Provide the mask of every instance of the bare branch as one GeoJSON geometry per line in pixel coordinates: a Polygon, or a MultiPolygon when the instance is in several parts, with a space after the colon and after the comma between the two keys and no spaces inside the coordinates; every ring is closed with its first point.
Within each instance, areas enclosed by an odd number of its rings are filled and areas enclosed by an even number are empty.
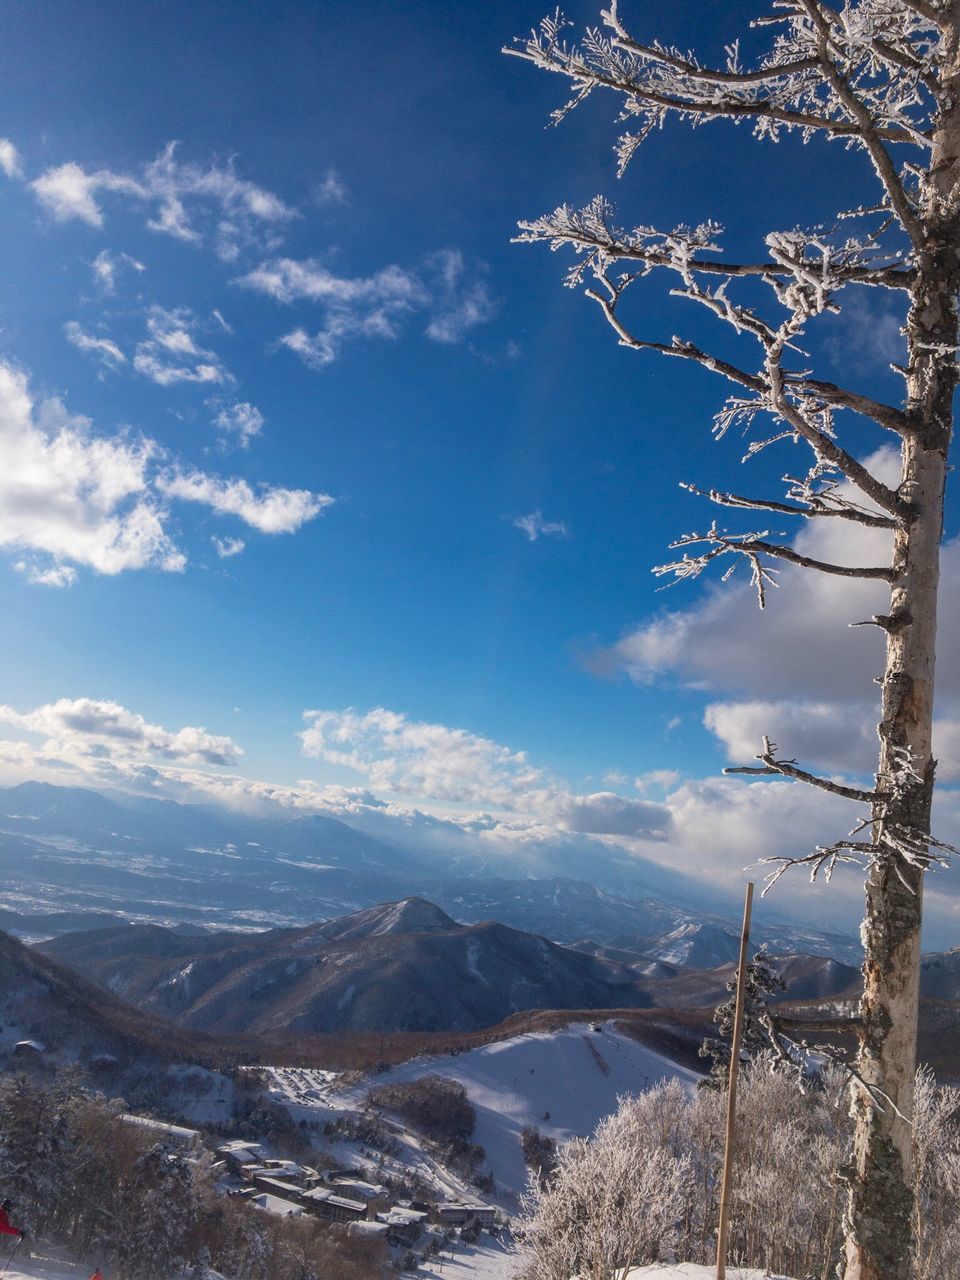
{"type": "Polygon", "coordinates": [[[832,517],[850,520],[870,527],[893,530],[897,527],[897,522],[886,516],[875,515],[845,504],[835,507],[826,506],[824,500],[818,501],[816,497],[805,498],[806,506],[793,505],[768,499],[753,499],[713,489],[708,491],[686,482],[681,482],[680,487],[720,505],[737,508],[764,510],[808,518],[815,517],[832,517]]]}
{"type": "Polygon", "coordinates": [[[915,248],[919,251],[925,243],[924,232],[890,155],[883,144],[889,134],[876,124],[867,108],[857,95],[830,55],[831,36],[830,23],[824,13],[818,0],[798,0],[809,15],[818,32],[819,51],[824,74],[855,124],[879,178],[902,225],[915,248]]]}
{"type": "MultiPolygon", "coordinates": [[[[731,119],[744,118],[767,120],[813,132],[822,131],[835,138],[863,137],[859,123],[846,123],[806,112],[779,107],[768,101],[745,102],[732,98],[717,102],[708,99],[680,98],[661,93],[630,80],[623,79],[594,69],[589,74],[590,87],[599,86],[623,93],[639,101],[682,114],[702,115],[706,117],[731,119]]],[[[527,50],[504,46],[500,52],[530,62],[544,70],[553,71],[576,79],[579,75],[565,65],[552,62],[527,50]]],[[[881,127],[874,130],[877,137],[887,141],[916,144],[926,135],[895,127],[881,127]]]]}
{"type": "MultiPolygon", "coordinates": [[[[785,560],[798,566],[838,576],[894,582],[896,574],[893,569],[885,567],[856,567],[833,564],[800,554],[791,547],[766,541],[763,537],[752,535],[727,535],[713,529],[704,535],[692,534],[671,543],[671,547],[683,547],[704,542],[729,551],[747,555],[765,555],[785,560]]],[[[668,572],[673,566],[661,566],[653,572],[668,572]]]]}
{"type": "MultiPolygon", "coordinates": [[[[577,230],[571,227],[564,232],[564,239],[573,246],[584,249],[593,248],[600,250],[612,261],[637,261],[648,267],[675,268],[675,262],[669,254],[659,249],[618,239],[612,234],[605,238],[592,236],[584,229],[577,230]]],[[[904,257],[880,266],[834,264],[833,269],[841,283],[855,283],[909,291],[916,279],[916,270],[904,257]]],[[[796,265],[782,261],[736,262],[688,256],[685,263],[691,273],[715,275],[730,278],[759,277],[768,280],[785,280],[794,275],[796,265]]],[[[533,240],[534,223],[520,222],[525,234],[516,238],[517,242],[533,240]]]]}
{"type": "MultiPolygon", "coordinates": [[[[839,784],[799,768],[794,760],[779,760],[775,758],[776,745],[765,736],[763,751],[755,757],[763,764],[761,768],[746,766],[728,767],[723,770],[725,775],[747,775],[758,776],[779,775],[803,782],[840,797],[863,803],[874,804],[882,800],[881,793],[839,784]]],[[[818,855],[808,855],[803,859],[789,860],[792,865],[810,862],[818,855]]],[[[763,862],[783,861],[771,858],[763,862]]]]}
{"type": "Polygon", "coordinates": [[[915,514],[911,504],[902,500],[897,493],[874,476],[868,469],[810,421],[789,399],[785,392],[785,375],[779,365],[778,357],[768,358],[767,367],[770,383],[770,399],[774,408],[796,432],[810,443],[818,457],[832,464],[839,470],[878,506],[903,522],[909,523],[915,514]]]}
{"type": "Polygon", "coordinates": [[[731,363],[703,351],[693,344],[675,337],[671,344],[636,339],[623,325],[616,314],[615,305],[592,289],[586,289],[586,296],[598,303],[624,346],[639,350],[653,350],[662,354],[691,360],[710,370],[719,374],[740,385],[759,393],[766,392],[766,384],[758,376],[749,374],[731,363]]]}
{"type": "Polygon", "coordinates": [[[788,384],[800,394],[811,393],[830,404],[856,412],[903,436],[913,430],[913,424],[909,414],[904,411],[874,400],[870,397],[842,388],[831,382],[802,376],[794,377],[788,374],[788,384]]]}

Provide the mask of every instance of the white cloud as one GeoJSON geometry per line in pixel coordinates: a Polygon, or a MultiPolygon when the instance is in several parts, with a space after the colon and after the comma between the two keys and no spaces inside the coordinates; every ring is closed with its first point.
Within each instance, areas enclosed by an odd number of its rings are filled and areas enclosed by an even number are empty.
{"type": "Polygon", "coordinates": [[[102,170],[89,174],[75,163],[71,162],[50,169],[30,184],[41,204],[57,221],[63,222],[78,219],[96,228],[103,227],[103,211],[95,198],[101,191],[118,193],[145,201],[148,193],[140,183],[129,177],[102,170]]]}
{"type": "MultiPolygon", "coordinates": [[[[301,738],[305,755],[362,774],[365,785],[276,784],[192,767],[232,764],[240,752],[233,740],[192,728],[169,732],[109,701],[63,699],[23,714],[0,707],[0,720],[45,739],[41,747],[13,741],[0,742],[0,764],[9,772],[69,780],[70,776],[189,801],[213,801],[257,813],[276,805],[337,816],[358,830],[414,852],[457,862],[467,859],[510,875],[570,876],[602,883],[642,883],[648,893],[682,894],[687,904],[740,896],[746,867],[772,855],[798,856],[849,831],[862,807],[789,781],[690,780],[672,788],[662,803],[626,798],[611,791],[578,795],[519,752],[464,730],[411,720],[395,712],[309,711],[301,738]]],[[[862,877],[850,868],[839,870],[831,886],[810,886],[802,871],[781,880],[771,901],[773,911],[793,913],[819,927],[853,928],[862,907],[862,877]]],[[[928,935],[933,945],[947,945],[960,915],[953,873],[931,875],[928,896],[928,935]]],[[[935,825],[945,838],[955,840],[960,829],[960,791],[943,790],[936,800],[935,825]]],[[[671,789],[667,774],[656,782],[671,789]]]]}
{"type": "Polygon", "coordinates": [[[212,235],[217,254],[231,262],[244,246],[275,247],[274,235],[268,233],[297,215],[276,195],[237,175],[232,164],[205,167],[177,161],[175,143],[169,143],[157,157],[135,175],[115,173],[105,168],[89,173],[73,161],[48,170],[31,184],[40,203],[59,221],[78,219],[94,227],[102,227],[105,217],[97,196],[108,191],[134,199],[148,209],[147,227],[195,245],[212,235]]]}
{"type": "Polygon", "coordinates": [[[336,360],[349,340],[359,338],[396,339],[414,313],[426,313],[429,318],[426,332],[432,339],[449,344],[460,342],[470,329],[490,319],[495,309],[484,282],[475,273],[469,273],[458,250],[444,250],[427,256],[420,271],[391,265],[369,276],[349,277],[338,275],[318,259],[276,258],[235,281],[239,285],[264,293],[283,305],[299,301],[315,302],[323,310],[323,322],[313,333],[301,326],[280,337],[279,343],[298,354],[309,366],[320,369],[336,360]]]}
{"type": "Polygon", "coordinates": [[[17,572],[24,574],[32,584],[56,587],[65,587],[71,585],[76,577],[76,571],[72,566],[64,565],[57,565],[44,567],[26,560],[15,562],[14,567],[17,572]]]}
{"type": "Polygon", "coordinates": [[[149,337],[138,343],[133,362],[136,371],[163,387],[184,383],[192,383],[204,385],[230,384],[236,381],[216,353],[197,345],[193,336],[199,325],[198,317],[188,308],[183,307],[170,310],[154,305],[147,314],[146,325],[149,337]]]}
{"type": "Polygon", "coordinates": [[[16,179],[22,178],[22,164],[16,147],[8,138],[0,138],[0,168],[6,177],[16,179]]]}
{"type": "Polygon", "coordinates": [[[64,562],[86,565],[106,575],[149,566],[170,570],[182,569],[185,560],[165,531],[163,510],[150,490],[148,473],[157,448],[151,440],[124,435],[108,438],[94,436],[86,419],[69,416],[59,401],[51,400],[35,406],[24,374],[0,362],[0,546],[43,553],[52,558],[54,570],[64,562]]]}
{"type": "Polygon", "coordinates": [[[158,478],[158,487],[166,496],[208,506],[219,514],[234,515],[261,532],[273,534],[294,532],[335,502],[329,495],[303,490],[260,485],[258,493],[243,479],[226,480],[195,470],[184,471],[174,470],[158,478]]]}
{"type": "Polygon", "coordinates": [[[90,265],[95,282],[104,293],[112,295],[116,292],[117,273],[124,267],[129,267],[139,273],[145,272],[146,268],[144,264],[125,253],[115,254],[105,248],[96,257],[90,265]]]}
{"type": "Polygon", "coordinates": [[[622,797],[608,791],[579,796],[545,770],[531,764],[526,754],[468,731],[434,723],[416,722],[397,712],[379,708],[365,714],[354,711],[305,711],[306,728],[300,735],[305,755],[363,774],[372,789],[425,801],[498,810],[517,817],[522,827],[585,834],[662,839],[671,822],[664,806],[622,797]]]}
{"type": "Polygon", "coordinates": [[[214,413],[213,424],[226,437],[232,437],[241,448],[247,448],[253,438],[261,432],[264,422],[263,414],[250,402],[238,402],[228,403],[218,400],[207,401],[207,407],[214,413]]]}
{"type": "MultiPolygon", "coordinates": [[[[877,626],[850,626],[887,610],[889,595],[885,584],[822,574],[785,565],[780,575],[781,590],[769,592],[767,608],[760,614],[746,581],[710,585],[687,609],[666,612],[637,628],[601,655],[600,664],[624,670],[640,684],[669,677],[687,686],[728,695],[707,707],[704,724],[717,735],[732,760],[749,762],[759,749],[764,732],[776,740],[785,756],[802,758],[833,771],[868,774],[876,766],[878,709],[876,678],[883,671],[884,636],[877,626]]],[[[953,539],[942,548],[937,677],[941,778],[953,778],[960,764],[951,726],[960,718],[960,539],[953,539]]],[[[796,549],[814,558],[849,565],[883,565],[890,562],[889,534],[835,519],[806,522],[793,541],[796,549]]],[[[896,483],[897,460],[894,451],[884,447],[866,461],[888,483],[896,483]]]]}
{"type": "Polygon", "coordinates": [[[409,720],[405,715],[379,707],[365,715],[354,711],[305,711],[306,728],[300,735],[305,754],[363,773],[375,789],[457,803],[510,806],[544,781],[541,771],[531,767],[525,755],[465,730],[409,720]]]}
{"type": "MultiPolygon", "coordinates": [[[[885,610],[889,589],[881,582],[845,578],[783,565],[779,578],[781,589],[769,592],[766,610],[758,612],[755,595],[742,573],[723,585],[711,579],[700,598],[683,609],[665,612],[635,629],[601,656],[614,667],[624,670],[640,684],[671,675],[684,683],[709,689],[742,689],[752,696],[781,698],[785,688],[794,696],[865,701],[872,699],[874,677],[883,667],[883,637],[877,627],[848,627],[885,610]]],[[[803,521],[792,545],[807,556],[840,564],[884,566],[890,559],[890,534],[838,519],[803,521]]],[[[945,547],[942,623],[960,640],[959,619],[952,583],[960,584],[960,540],[945,547]]],[[[870,468],[895,484],[896,452],[885,446],[865,461],[870,468]]],[[[689,589],[682,584],[672,588],[674,596],[689,589]]],[[[846,487],[839,492],[854,496],[846,487]]]]}
{"type": "Polygon", "coordinates": [[[228,538],[222,539],[215,536],[211,540],[219,558],[223,559],[230,558],[239,554],[244,550],[246,545],[244,540],[239,538],[228,538]]]}
{"type": "Polygon", "coordinates": [[[186,568],[186,557],[167,531],[169,499],[204,503],[220,514],[235,514],[262,532],[292,532],[332,502],[326,495],[262,485],[256,493],[245,481],[216,477],[172,463],[154,440],[125,431],[111,436],[97,435],[88,419],[68,413],[59,399],[34,400],[25,373],[0,360],[0,547],[19,553],[14,564],[31,582],[52,586],[68,586],[78,565],[109,575],[147,567],[175,573],[186,568]]]}
{"type": "Polygon", "coordinates": [[[761,747],[764,734],[787,749],[791,758],[816,762],[823,768],[836,772],[860,773],[869,772],[876,767],[878,744],[876,729],[877,709],[869,704],[856,704],[785,699],[777,701],[757,700],[709,704],[704,713],[704,725],[723,743],[728,759],[739,764],[752,763],[761,747]]]}
{"type": "Polygon", "coordinates": [[[513,519],[513,526],[523,531],[531,542],[537,541],[541,536],[557,536],[565,538],[569,536],[568,526],[563,522],[553,522],[545,521],[541,510],[538,509],[528,514],[513,519]]]}
{"type": "Polygon", "coordinates": [[[559,826],[567,831],[611,836],[665,840],[668,836],[672,825],[670,811],[665,806],[623,797],[613,792],[599,792],[585,795],[573,795],[563,800],[554,811],[559,826]]]}
{"type": "Polygon", "coordinates": [[[681,777],[680,771],[672,769],[659,769],[649,771],[635,778],[633,784],[637,790],[642,793],[652,789],[668,790],[676,786],[681,777]]]}
{"type": "Polygon", "coordinates": [[[463,255],[459,250],[445,249],[428,256],[427,265],[433,277],[432,300],[426,333],[431,339],[449,345],[459,343],[471,329],[492,319],[496,308],[485,281],[476,275],[469,276],[463,255]]]}
{"type": "Polygon", "coordinates": [[[144,755],[198,765],[233,765],[242,754],[242,749],[229,737],[210,734],[203,728],[189,726],[172,732],[149,722],[115,702],[88,698],[63,698],[22,714],[8,706],[0,706],[0,722],[46,739],[43,751],[76,761],[88,759],[95,761],[138,758],[144,755]]]}
{"type": "Polygon", "coordinates": [[[323,180],[314,189],[314,198],[318,206],[323,207],[347,203],[349,193],[345,183],[334,168],[329,168],[323,180]]]}
{"type": "Polygon", "coordinates": [[[86,332],[77,321],[70,321],[63,328],[68,341],[82,352],[94,355],[105,367],[113,369],[127,362],[127,358],[117,344],[110,339],[97,337],[86,332]]]}

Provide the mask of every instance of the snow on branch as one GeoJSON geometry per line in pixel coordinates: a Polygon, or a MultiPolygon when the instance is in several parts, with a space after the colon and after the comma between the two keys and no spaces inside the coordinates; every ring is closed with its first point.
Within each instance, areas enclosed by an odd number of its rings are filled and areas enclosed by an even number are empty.
{"type": "MultiPolygon", "coordinates": [[[[715,560],[728,555],[743,557],[751,566],[751,583],[757,589],[759,607],[765,607],[765,587],[778,585],[775,578],[776,571],[764,564],[763,557],[784,560],[801,567],[839,576],[894,582],[894,571],[886,567],[852,567],[825,562],[799,553],[789,546],[768,541],[769,531],[733,534],[720,530],[714,522],[705,533],[694,532],[683,536],[670,544],[671,550],[703,545],[709,548],[696,556],[685,555],[679,560],[657,566],[652,570],[656,576],[673,575],[676,580],[695,579],[715,560]]],[[[727,580],[735,570],[735,562],[724,572],[723,581],[727,580]]]]}
{"type": "Polygon", "coordinates": [[[821,491],[813,491],[806,482],[785,475],[784,481],[790,485],[787,496],[796,498],[797,502],[792,504],[764,498],[756,499],[714,489],[704,490],[688,482],[681,482],[680,487],[698,496],[704,497],[719,505],[735,508],[760,510],[805,517],[832,517],[850,520],[875,528],[892,530],[897,527],[896,522],[889,517],[873,514],[842,498],[829,488],[825,488],[821,491]]]}
{"type": "Polygon", "coordinates": [[[905,873],[906,868],[923,871],[933,866],[948,867],[950,855],[960,855],[960,850],[925,831],[891,819],[890,812],[898,808],[910,789],[924,785],[907,748],[894,752],[895,767],[884,777],[879,777],[877,790],[869,791],[840,784],[797,767],[795,761],[776,759],[776,745],[764,736],[762,750],[757,757],[762,767],[741,766],[725,768],[723,773],[758,776],[778,775],[808,784],[846,799],[872,805],[871,815],[858,821],[848,836],[800,856],[775,855],[761,859],[759,864],[775,867],[765,878],[764,897],[789,869],[800,866],[809,867],[811,883],[823,872],[825,881],[829,882],[837,865],[848,863],[868,870],[879,864],[889,865],[910,893],[917,892],[905,873]],[[871,832],[871,839],[858,839],[868,828],[871,832]]]}
{"type": "Polygon", "coordinates": [[[798,130],[807,138],[819,132],[867,151],[885,187],[889,178],[875,148],[904,142],[914,148],[928,146],[937,101],[935,59],[939,30],[935,19],[917,9],[895,12],[887,0],[866,0],[831,11],[807,0],[795,0],[776,6],[782,13],[753,25],[780,27],[769,48],[753,67],[742,66],[738,41],[729,44],[725,67],[707,67],[694,55],[655,41],[650,45],[634,39],[621,20],[614,0],[602,15],[605,30],[586,29],[580,44],[567,42],[564,32],[572,25],[559,10],[507,52],[569,79],[573,95],[553,116],[556,123],[599,87],[622,95],[621,120],[635,126],[619,140],[618,150],[621,172],[647,136],[673,114],[695,126],[720,118],[752,121],[756,135],[776,141],[783,130],[798,130]]]}

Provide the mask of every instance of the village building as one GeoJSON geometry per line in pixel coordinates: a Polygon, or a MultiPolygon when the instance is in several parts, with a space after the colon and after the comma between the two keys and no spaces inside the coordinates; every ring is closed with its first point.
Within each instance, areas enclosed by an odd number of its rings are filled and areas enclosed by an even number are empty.
{"type": "Polygon", "coordinates": [[[15,1043],[12,1050],[13,1057],[22,1060],[35,1060],[41,1058],[47,1051],[46,1047],[41,1041],[30,1039],[24,1039],[15,1043]]]}
{"type": "Polygon", "coordinates": [[[443,1225],[462,1226],[467,1226],[475,1224],[483,1229],[490,1229],[496,1225],[497,1209],[480,1203],[449,1203],[439,1205],[437,1211],[437,1218],[443,1225]]]}
{"type": "Polygon", "coordinates": [[[266,1155],[265,1150],[262,1145],[254,1141],[245,1141],[235,1140],[219,1146],[216,1150],[217,1155],[224,1159],[232,1172],[242,1174],[245,1169],[263,1166],[266,1155]]]}
{"type": "Polygon", "coordinates": [[[360,1179],[343,1177],[332,1180],[330,1185],[335,1188],[337,1194],[346,1195],[351,1198],[369,1200],[388,1196],[388,1189],[381,1185],[368,1182],[360,1179]]]}
{"type": "Polygon", "coordinates": [[[327,1188],[318,1187],[302,1193],[299,1201],[307,1210],[323,1220],[335,1222],[350,1222],[366,1218],[368,1205],[364,1202],[337,1195],[327,1188]]]}
{"type": "Polygon", "coordinates": [[[260,1191],[293,1200],[298,1201],[302,1193],[302,1188],[292,1181],[272,1177],[261,1172],[252,1178],[253,1185],[260,1191]]]}
{"type": "Polygon", "coordinates": [[[266,1212],[282,1217],[301,1216],[304,1210],[301,1206],[290,1201],[267,1193],[261,1193],[250,1198],[250,1202],[258,1208],[266,1212]]]}
{"type": "Polygon", "coordinates": [[[388,1233],[387,1238],[391,1244],[411,1247],[420,1235],[427,1217],[427,1213],[402,1206],[393,1206],[388,1210],[377,1213],[377,1221],[387,1227],[388,1233]]]}
{"type": "Polygon", "coordinates": [[[347,1231],[357,1237],[367,1239],[378,1239],[387,1240],[391,1228],[386,1223],[357,1220],[347,1225],[347,1231]]]}
{"type": "Polygon", "coordinates": [[[199,1145],[201,1136],[198,1130],[156,1120],[152,1118],[127,1113],[121,1115],[118,1119],[123,1123],[148,1130],[162,1139],[181,1147],[188,1148],[199,1145]]]}

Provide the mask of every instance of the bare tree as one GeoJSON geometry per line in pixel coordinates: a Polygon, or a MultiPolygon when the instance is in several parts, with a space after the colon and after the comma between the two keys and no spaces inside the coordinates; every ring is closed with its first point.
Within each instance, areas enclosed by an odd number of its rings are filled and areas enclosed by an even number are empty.
{"type": "Polygon", "coordinates": [[[601,27],[568,44],[559,12],[509,52],[569,79],[574,91],[556,121],[598,89],[618,97],[625,131],[616,146],[621,174],[643,141],[672,115],[694,127],[715,120],[750,124],[757,139],[774,142],[786,132],[839,142],[847,164],[862,170],[862,207],[837,211],[836,226],[770,232],[760,259],[733,263],[721,258],[719,225],[623,229],[604,197],[521,224],[521,240],[573,247],[577,258],[565,282],[586,289],[625,346],[693,362],[733,384],[734,392],[715,421],[716,436],[772,418],[773,430],[750,443],[749,456],[780,441],[810,446],[807,473],[786,476],[783,496],[747,496],[713,489],[703,495],[722,507],[852,523],[889,533],[890,553],[884,563],[848,565],[812,558],[764,529],[731,533],[716,525],[678,539],[681,556],[657,571],[683,579],[696,577],[716,561],[747,564],[761,605],[780,561],[821,573],[889,584],[889,609],[869,619],[886,637],[878,765],[873,787],[842,784],[783,759],[767,738],[755,765],[730,772],[787,777],[868,806],[863,820],[851,835],[780,866],[804,863],[828,876],[838,862],[858,862],[866,871],[864,991],[858,1026],[860,1044],[853,1098],[857,1130],[846,1217],[845,1280],[905,1280],[910,1271],[912,1204],[911,1142],[924,872],[950,852],[929,830],[935,764],[931,751],[936,613],[945,475],[957,374],[957,294],[960,281],[960,0],[844,0],[833,9],[821,0],[773,0],[771,13],[757,17],[750,40],[766,48],[747,63],[733,40],[722,66],[705,66],[694,55],[631,35],[612,0],[601,27]],[[906,310],[903,402],[896,406],[816,375],[800,343],[815,318],[839,310],[843,292],[857,286],[896,291],[906,310]],[[682,337],[637,336],[623,304],[636,280],[660,272],[671,282],[671,294],[704,308],[757,351],[735,362],[682,337]],[[899,438],[900,481],[892,486],[840,442],[848,414],[899,438]]]}

